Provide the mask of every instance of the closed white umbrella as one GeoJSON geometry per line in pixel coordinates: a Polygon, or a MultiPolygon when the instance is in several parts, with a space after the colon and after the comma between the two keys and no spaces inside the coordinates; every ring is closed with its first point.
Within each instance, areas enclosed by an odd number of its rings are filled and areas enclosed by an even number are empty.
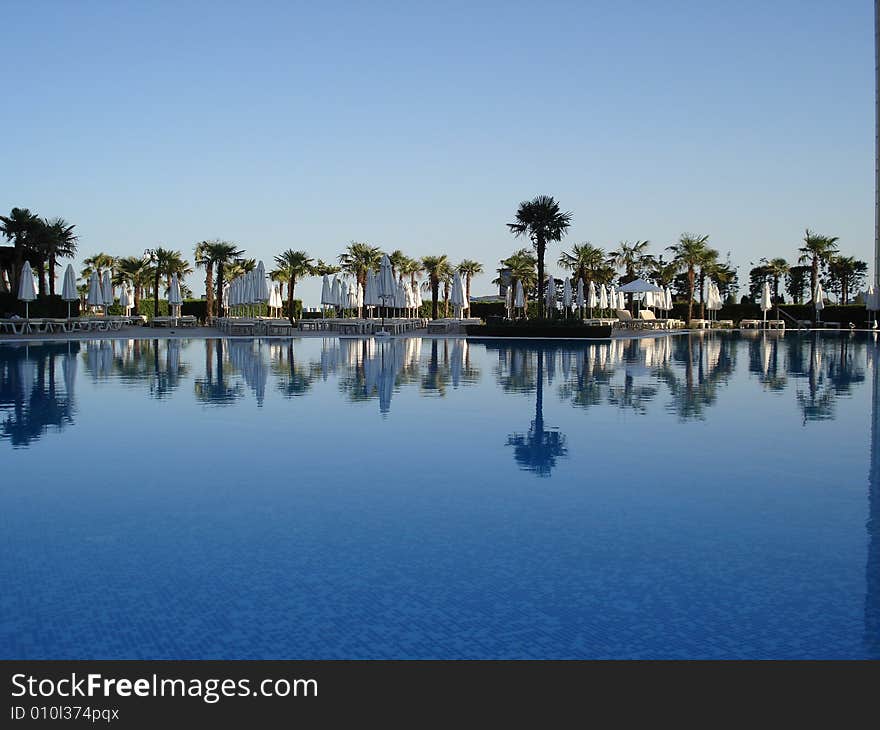
{"type": "Polygon", "coordinates": [[[343,280],[341,280],[339,286],[339,305],[342,310],[344,310],[349,307],[348,298],[348,287],[347,283],[343,280]]]}
{"type": "Polygon", "coordinates": [[[255,303],[267,303],[270,297],[270,290],[263,261],[259,261],[255,270],[255,288],[254,297],[255,303]]]}
{"type": "Polygon", "coordinates": [[[763,313],[763,319],[766,327],[766,312],[772,308],[771,294],[770,289],[769,282],[765,281],[763,286],[760,304],[760,307],[763,313]]]}
{"type": "Polygon", "coordinates": [[[129,293],[127,287],[123,285],[120,292],[120,304],[123,308],[127,316],[129,310],[130,304],[129,293]]]}
{"type": "MultiPolygon", "coordinates": [[[[873,286],[869,286],[865,296],[865,307],[870,312],[876,312],[878,309],[878,299],[880,299],[875,291],[873,286]]],[[[876,319],[876,315],[872,326],[876,329],[877,325],[876,319]]]]}
{"type": "Polygon", "coordinates": [[[609,304],[608,293],[604,284],[600,284],[598,293],[599,305],[600,310],[605,310],[609,309],[609,304]]]}
{"type": "Polygon", "coordinates": [[[626,301],[624,292],[617,290],[617,308],[622,310],[626,308],[626,301]]]}
{"type": "Polygon", "coordinates": [[[590,310],[590,318],[592,318],[592,309],[598,306],[599,302],[596,290],[595,283],[591,280],[589,284],[587,300],[587,305],[590,310]]]}
{"type": "Polygon", "coordinates": [[[26,306],[26,319],[29,318],[29,303],[37,298],[37,289],[32,269],[29,262],[25,261],[21,273],[18,294],[18,299],[25,302],[26,306]]]}
{"type": "Polygon", "coordinates": [[[671,311],[673,307],[673,301],[671,289],[668,286],[665,291],[665,307],[666,311],[671,311]]]}
{"type": "Polygon", "coordinates": [[[332,305],[331,297],[332,295],[330,282],[328,274],[324,274],[322,280],[322,286],[320,302],[322,306],[322,317],[324,313],[324,307],[332,305]]]}
{"type": "Polygon", "coordinates": [[[392,306],[396,295],[396,285],[390,260],[387,254],[384,254],[381,261],[377,282],[377,297],[383,307],[387,307],[392,306]]]}
{"type": "Polygon", "coordinates": [[[172,316],[179,316],[180,314],[178,308],[182,305],[183,301],[178,277],[176,273],[173,273],[171,280],[171,284],[168,297],[168,304],[172,311],[172,316]]]}
{"type": "Polygon", "coordinates": [[[584,287],[584,283],[583,279],[579,278],[577,284],[576,302],[577,306],[580,311],[580,316],[583,317],[583,309],[586,303],[584,287]]]}
{"type": "Polygon", "coordinates": [[[350,309],[357,309],[358,305],[358,301],[357,292],[358,286],[357,282],[352,282],[348,289],[347,295],[347,304],[350,309]]]}
{"type": "Polygon", "coordinates": [[[571,281],[570,277],[566,277],[564,281],[563,290],[563,305],[566,316],[568,316],[572,305],[573,294],[571,281]]]}
{"type": "Polygon", "coordinates": [[[109,270],[105,270],[103,273],[103,277],[101,289],[102,297],[105,311],[105,315],[107,312],[107,308],[114,304],[115,297],[109,270]]]}
{"type": "Polygon", "coordinates": [[[517,280],[516,285],[516,290],[515,294],[514,303],[515,308],[525,308],[525,301],[524,290],[523,285],[521,280],[517,280]]]}
{"type": "Polygon", "coordinates": [[[373,308],[379,305],[376,290],[376,275],[372,270],[367,272],[366,284],[364,294],[364,304],[370,313],[373,308]]]}
{"type": "Polygon", "coordinates": [[[554,277],[550,274],[547,278],[545,297],[545,306],[548,312],[548,313],[556,308],[556,290],[554,277]]]}
{"type": "Polygon", "coordinates": [[[462,304],[462,315],[464,312],[464,310],[470,310],[470,304],[468,299],[466,287],[463,278],[458,274],[458,282],[459,294],[462,304]]]}
{"type": "Polygon", "coordinates": [[[339,307],[340,297],[340,283],[338,278],[334,276],[331,286],[330,304],[335,308],[339,307]]]}
{"type": "Polygon", "coordinates": [[[421,295],[421,289],[417,281],[413,291],[414,297],[414,305],[417,310],[421,309],[423,303],[421,295]]]}
{"type": "Polygon", "coordinates": [[[90,276],[88,293],[87,298],[87,304],[91,307],[96,307],[103,306],[104,301],[99,277],[97,271],[93,271],[90,276]]]}
{"type": "Polygon", "coordinates": [[[76,286],[76,276],[72,264],[68,264],[64,272],[62,291],[62,300],[68,301],[68,319],[71,315],[71,302],[79,299],[79,293],[76,286]]]}
{"type": "Polygon", "coordinates": [[[817,281],[816,288],[814,292],[813,301],[817,316],[817,323],[821,321],[820,311],[824,309],[824,300],[825,296],[821,281],[817,281]]]}
{"type": "Polygon", "coordinates": [[[460,318],[463,316],[463,312],[465,305],[465,299],[461,276],[459,272],[456,271],[454,275],[450,296],[450,302],[453,306],[456,318],[460,318]]]}

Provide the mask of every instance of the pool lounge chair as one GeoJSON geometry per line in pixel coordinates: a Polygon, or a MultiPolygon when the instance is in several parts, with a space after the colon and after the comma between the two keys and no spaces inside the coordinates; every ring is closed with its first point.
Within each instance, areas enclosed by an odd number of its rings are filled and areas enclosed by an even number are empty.
{"type": "Polygon", "coordinates": [[[185,315],[178,318],[177,326],[183,328],[194,328],[198,326],[198,322],[197,318],[193,315],[185,315]]]}
{"type": "Polygon", "coordinates": [[[664,329],[668,326],[666,320],[661,319],[657,319],[653,311],[644,309],[639,311],[639,320],[642,324],[643,327],[654,329],[664,329]]]}
{"type": "Polygon", "coordinates": [[[631,313],[627,310],[623,309],[616,309],[617,325],[622,328],[634,328],[639,325],[633,318],[631,313]]]}

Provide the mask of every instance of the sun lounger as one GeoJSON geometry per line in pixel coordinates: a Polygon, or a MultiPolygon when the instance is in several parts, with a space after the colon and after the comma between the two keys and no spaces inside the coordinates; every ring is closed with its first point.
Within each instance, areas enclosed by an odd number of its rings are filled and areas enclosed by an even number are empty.
{"type": "Polygon", "coordinates": [[[177,326],[183,328],[193,328],[198,326],[198,322],[197,318],[193,315],[185,315],[178,318],[177,326]]]}
{"type": "Polygon", "coordinates": [[[632,315],[628,310],[622,309],[618,309],[616,312],[618,326],[625,328],[633,328],[639,325],[633,318],[632,315]]]}
{"type": "Polygon", "coordinates": [[[771,320],[767,320],[766,325],[767,329],[778,329],[785,330],[785,324],[784,320],[778,319],[771,320]]]}
{"type": "Polygon", "coordinates": [[[0,332],[15,334],[24,334],[27,326],[27,320],[20,318],[10,318],[6,319],[0,319],[0,332]]]}
{"type": "Polygon", "coordinates": [[[643,327],[651,328],[654,329],[659,328],[663,329],[667,328],[667,320],[657,319],[653,311],[644,309],[639,311],[639,320],[643,327]]]}
{"type": "Polygon", "coordinates": [[[701,319],[692,319],[689,323],[689,329],[708,329],[710,324],[709,320],[701,319]]]}
{"type": "Polygon", "coordinates": [[[715,328],[727,329],[731,329],[735,326],[733,320],[717,320],[713,322],[715,328]]]}
{"type": "Polygon", "coordinates": [[[165,316],[160,317],[154,317],[151,321],[151,327],[169,327],[174,326],[174,318],[165,316]]]}

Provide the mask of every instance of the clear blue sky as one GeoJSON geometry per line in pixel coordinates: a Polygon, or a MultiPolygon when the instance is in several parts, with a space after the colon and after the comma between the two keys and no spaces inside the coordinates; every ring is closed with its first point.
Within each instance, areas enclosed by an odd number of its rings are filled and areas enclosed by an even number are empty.
{"type": "MultiPolygon", "coordinates": [[[[741,2],[681,1],[375,3],[55,2],[0,0],[5,25],[0,76],[5,93],[0,209],[22,206],[77,223],[83,257],[98,251],[131,256],[159,243],[191,254],[195,241],[216,237],[234,240],[269,267],[273,254],[290,246],[330,260],[353,238],[417,256],[445,251],[452,259],[477,258],[492,272],[500,258],[519,246],[505,229],[519,201],[543,193],[555,195],[575,217],[566,245],[587,240],[607,248],[624,239],[650,239],[656,252],[685,231],[708,233],[715,248],[732,254],[744,279],[751,261],[768,254],[792,258],[805,227],[840,236],[842,250],[870,262],[873,237],[873,8],[870,0],[741,2]]],[[[317,304],[318,282],[309,280],[298,289],[309,305],[317,304]]],[[[475,282],[475,295],[491,292],[490,272],[475,282]]],[[[188,280],[196,293],[204,291],[199,273],[188,280]]]]}

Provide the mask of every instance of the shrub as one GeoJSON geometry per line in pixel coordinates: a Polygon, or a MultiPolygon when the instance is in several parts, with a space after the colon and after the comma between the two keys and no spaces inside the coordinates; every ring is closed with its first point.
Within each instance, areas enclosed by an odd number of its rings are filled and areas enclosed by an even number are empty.
{"type": "MultiPolygon", "coordinates": [[[[57,294],[53,296],[47,295],[39,297],[26,308],[24,302],[19,301],[16,294],[5,292],[0,294],[0,316],[16,314],[24,318],[27,309],[30,316],[36,318],[44,317],[49,318],[66,318],[68,313],[68,303],[57,294]]],[[[70,302],[71,316],[79,316],[79,301],[70,302]]]]}

